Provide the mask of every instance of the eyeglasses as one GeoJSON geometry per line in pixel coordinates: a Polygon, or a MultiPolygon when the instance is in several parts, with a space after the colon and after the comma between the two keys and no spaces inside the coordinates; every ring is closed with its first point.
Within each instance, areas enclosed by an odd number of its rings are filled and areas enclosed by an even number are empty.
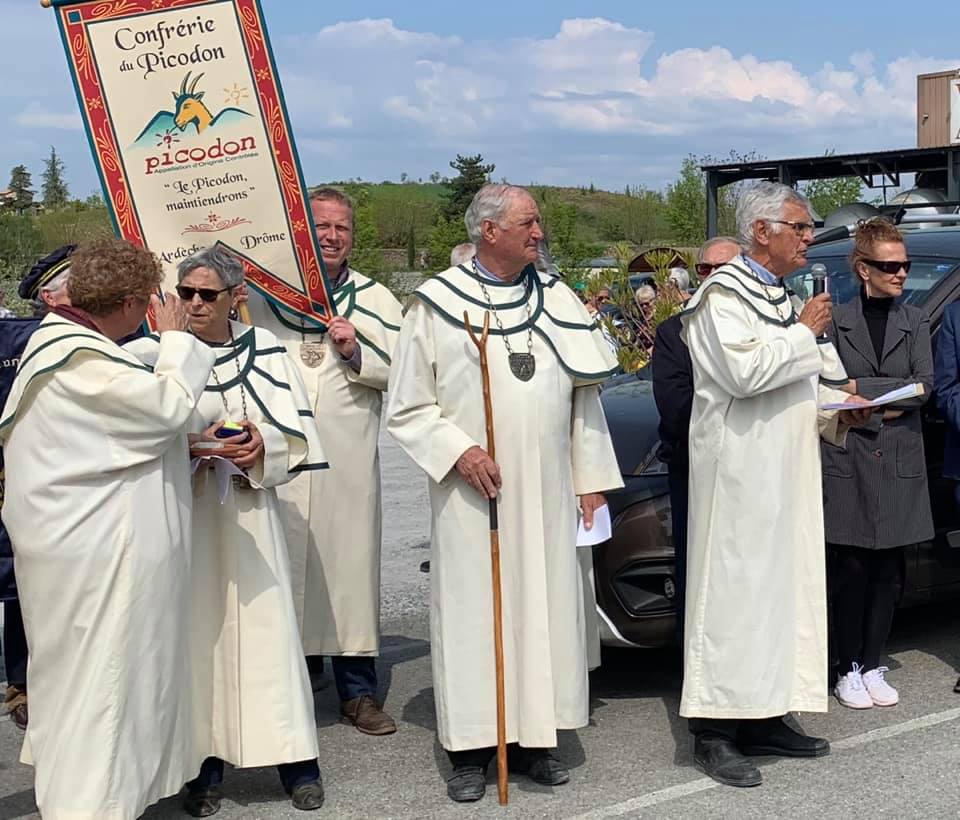
{"type": "Polygon", "coordinates": [[[706,277],[716,270],[723,266],[723,263],[718,264],[704,263],[697,263],[695,266],[696,273],[701,277],[706,277]]]}
{"type": "Polygon", "coordinates": [[[790,226],[797,235],[802,235],[807,232],[813,233],[815,229],[815,224],[811,222],[790,221],[782,220],[765,220],[768,222],[775,224],[781,224],[790,226]]]}
{"type": "Polygon", "coordinates": [[[910,260],[898,261],[886,261],[863,259],[864,264],[871,266],[884,273],[890,275],[897,274],[902,268],[904,272],[908,274],[912,264],[910,260]]]}
{"type": "Polygon", "coordinates": [[[232,290],[229,286],[218,290],[209,288],[198,288],[182,285],[177,285],[176,290],[179,297],[185,301],[192,301],[195,295],[199,295],[202,301],[208,303],[215,302],[221,293],[232,290]]]}

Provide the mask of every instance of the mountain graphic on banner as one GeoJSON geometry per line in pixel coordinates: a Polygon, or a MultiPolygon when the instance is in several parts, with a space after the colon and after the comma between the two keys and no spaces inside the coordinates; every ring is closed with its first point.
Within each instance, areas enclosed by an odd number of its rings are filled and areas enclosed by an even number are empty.
{"type": "Polygon", "coordinates": [[[200,74],[188,85],[191,73],[187,73],[181,84],[179,92],[171,92],[176,102],[174,111],[164,110],[158,111],[130,146],[140,148],[168,147],[175,142],[179,142],[179,134],[190,133],[196,135],[209,128],[241,122],[249,119],[252,115],[238,108],[230,107],[221,109],[215,116],[203,101],[204,91],[197,91],[197,85],[204,74],[200,74]]]}

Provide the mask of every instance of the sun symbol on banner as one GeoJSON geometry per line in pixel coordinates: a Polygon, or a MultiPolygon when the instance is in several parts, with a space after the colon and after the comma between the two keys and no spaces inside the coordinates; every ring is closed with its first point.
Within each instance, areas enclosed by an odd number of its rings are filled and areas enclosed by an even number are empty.
{"type": "Polygon", "coordinates": [[[242,99],[249,98],[248,88],[239,86],[240,85],[235,82],[231,88],[224,88],[223,90],[226,95],[224,102],[239,105],[242,99]]]}
{"type": "Polygon", "coordinates": [[[178,143],[180,141],[176,134],[172,129],[168,129],[162,133],[158,133],[154,136],[158,138],[157,147],[170,148],[174,143],[178,143]]]}

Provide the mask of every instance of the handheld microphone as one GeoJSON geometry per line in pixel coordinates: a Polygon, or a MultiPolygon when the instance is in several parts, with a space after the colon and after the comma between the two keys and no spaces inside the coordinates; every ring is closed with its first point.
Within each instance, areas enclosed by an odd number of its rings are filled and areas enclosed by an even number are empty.
{"type": "Polygon", "coordinates": [[[827,270],[824,264],[820,263],[816,263],[811,266],[812,292],[813,296],[815,297],[826,292],[826,286],[827,270]]]}

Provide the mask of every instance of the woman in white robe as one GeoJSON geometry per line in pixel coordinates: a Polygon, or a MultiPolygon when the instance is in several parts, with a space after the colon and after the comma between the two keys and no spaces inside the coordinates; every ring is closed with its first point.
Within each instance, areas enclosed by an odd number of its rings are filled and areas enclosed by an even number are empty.
{"type": "MultiPolygon", "coordinates": [[[[304,387],[286,352],[271,333],[227,319],[243,274],[239,261],[222,250],[208,248],[183,261],[178,269],[178,294],[189,307],[192,332],[209,344],[218,356],[206,388],[189,423],[194,472],[193,564],[191,569],[190,650],[193,670],[194,722],[198,742],[209,754],[197,778],[190,782],[184,808],[194,816],[207,816],[219,808],[224,760],[240,768],[277,765],[283,786],[299,809],[318,809],[323,801],[313,703],[292,596],[289,562],[276,488],[302,472],[326,468],[304,387]],[[226,422],[235,422],[246,429],[233,437],[219,438],[215,433],[226,422]]],[[[131,344],[148,362],[151,339],[131,344]]]]}
{"type": "Polygon", "coordinates": [[[132,820],[158,799],[176,793],[204,758],[190,731],[190,668],[180,651],[187,634],[190,546],[190,483],[185,426],[209,376],[214,354],[186,332],[186,316],[174,298],[158,312],[159,343],[152,371],[112,341],[133,331],[143,319],[149,294],[162,281],[159,265],[150,253],[111,238],[83,247],[73,256],[69,290],[74,307],[58,307],[44,319],[28,343],[0,423],[7,477],[3,518],[12,539],[29,652],[30,717],[22,759],[34,764],[36,801],[44,820],[132,820]]]}

